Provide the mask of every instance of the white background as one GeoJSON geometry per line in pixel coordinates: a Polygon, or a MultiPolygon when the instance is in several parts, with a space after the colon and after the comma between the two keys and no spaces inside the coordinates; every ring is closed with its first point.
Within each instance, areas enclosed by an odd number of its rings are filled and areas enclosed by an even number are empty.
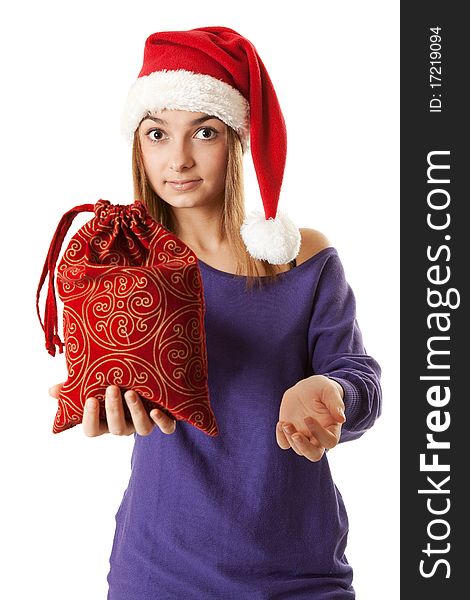
{"type": "MultiPolygon", "coordinates": [[[[1,118],[2,211],[1,228],[2,437],[1,564],[0,596],[10,600],[29,598],[97,600],[106,599],[108,563],[114,531],[114,516],[128,481],[133,439],[108,435],[93,439],[85,437],[80,426],[57,435],[51,433],[57,402],[48,395],[48,387],[66,379],[64,354],[52,358],[44,348],[44,337],[35,310],[36,289],[50,242],[61,215],[74,206],[104,198],[116,204],[133,202],[130,152],[119,132],[120,116],[126,93],[140,70],[145,38],[153,32],[225,24],[253,41],[276,87],[288,129],[288,156],[280,207],[300,226],[322,230],[338,250],[357,300],[358,316],[367,351],[379,361],[383,370],[384,409],[374,428],[358,440],[341,445],[328,453],[333,475],[345,501],[351,523],[347,556],[353,567],[358,600],[395,600],[399,594],[399,393],[399,109],[399,3],[388,1],[259,3],[210,1],[167,3],[138,1],[123,3],[97,0],[75,3],[43,1],[12,4],[0,17],[0,53],[3,84],[1,118]]],[[[247,210],[261,207],[250,155],[246,161],[247,210]]],[[[86,213],[76,219],[65,242],[93,215],[86,213]]]]}

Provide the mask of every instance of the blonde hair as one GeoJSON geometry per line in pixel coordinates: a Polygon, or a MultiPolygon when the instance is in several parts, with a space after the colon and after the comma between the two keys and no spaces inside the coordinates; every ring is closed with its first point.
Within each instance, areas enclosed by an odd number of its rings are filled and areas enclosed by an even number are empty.
{"type": "MultiPolygon", "coordinates": [[[[225,200],[220,224],[222,233],[227,239],[237,261],[236,275],[247,273],[247,288],[251,288],[256,282],[260,288],[262,284],[268,284],[274,282],[281,271],[278,265],[273,265],[264,260],[254,259],[247,251],[240,233],[240,228],[245,217],[243,170],[243,156],[241,143],[237,133],[231,127],[227,126],[228,157],[225,184],[225,200]]],[[[175,227],[170,206],[155,192],[150,183],[145,170],[139,134],[139,127],[134,134],[132,153],[132,166],[134,193],[134,197],[140,199],[146,206],[151,216],[171,232],[175,234],[175,227]]]]}

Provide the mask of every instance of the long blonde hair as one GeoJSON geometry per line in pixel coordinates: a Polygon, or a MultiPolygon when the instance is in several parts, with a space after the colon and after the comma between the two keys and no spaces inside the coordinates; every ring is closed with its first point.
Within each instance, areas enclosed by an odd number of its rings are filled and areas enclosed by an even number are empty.
{"type": "MultiPolygon", "coordinates": [[[[247,273],[247,287],[251,288],[257,282],[259,286],[274,282],[281,271],[278,265],[273,265],[264,260],[254,259],[247,251],[240,233],[240,228],[245,217],[243,169],[243,156],[241,143],[237,133],[231,127],[227,126],[228,158],[225,185],[225,200],[220,224],[221,228],[221,234],[225,235],[237,261],[237,267],[236,274],[247,273]]],[[[139,135],[139,127],[134,134],[132,154],[132,167],[134,191],[134,197],[139,199],[146,205],[151,216],[171,232],[175,233],[175,226],[169,206],[152,188],[145,170],[139,135]]]]}

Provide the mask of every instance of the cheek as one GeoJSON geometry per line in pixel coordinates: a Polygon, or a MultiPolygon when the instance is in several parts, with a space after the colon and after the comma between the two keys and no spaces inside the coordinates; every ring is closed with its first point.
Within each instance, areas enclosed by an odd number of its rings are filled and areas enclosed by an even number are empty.
{"type": "Polygon", "coordinates": [[[222,148],[214,152],[211,157],[208,157],[208,164],[210,164],[214,180],[220,185],[220,184],[224,185],[227,167],[228,156],[226,148],[222,148]]]}
{"type": "Polygon", "coordinates": [[[142,155],[143,162],[146,173],[150,181],[154,184],[158,184],[159,175],[162,171],[162,161],[158,159],[156,155],[147,152],[143,152],[142,155]]]}

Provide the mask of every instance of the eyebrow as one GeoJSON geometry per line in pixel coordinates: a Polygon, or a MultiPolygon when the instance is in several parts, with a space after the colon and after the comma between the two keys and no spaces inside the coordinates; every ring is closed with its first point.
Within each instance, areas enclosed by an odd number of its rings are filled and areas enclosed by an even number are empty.
{"type": "MultiPolygon", "coordinates": [[[[196,119],[190,122],[189,125],[194,126],[192,125],[197,125],[211,119],[219,119],[214,116],[206,115],[204,116],[196,119]]],[[[154,116],[147,115],[143,120],[149,119],[155,121],[153,122],[160,123],[165,125],[169,124],[166,121],[157,117],[152,117],[154,116]]]]}

